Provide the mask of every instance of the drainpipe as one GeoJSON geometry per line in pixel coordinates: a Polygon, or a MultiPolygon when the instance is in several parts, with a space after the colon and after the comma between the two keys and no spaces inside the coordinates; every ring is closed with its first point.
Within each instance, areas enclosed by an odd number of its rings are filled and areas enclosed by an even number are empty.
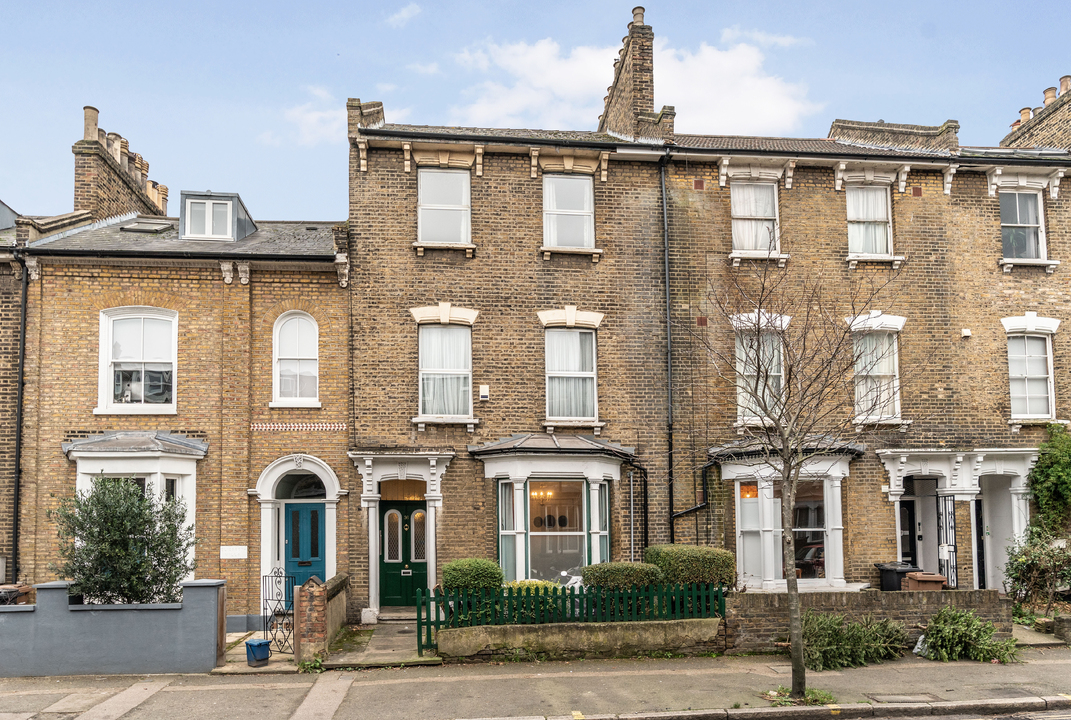
{"type": "Polygon", "coordinates": [[[666,314],[667,346],[666,364],[667,374],[667,471],[669,522],[669,540],[672,545],[675,540],[675,515],[673,507],[674,499],[674,443],[673,394],[672,345],[669,249],[668,205],[666,191],[666,169],[670,151],[668,147],[660,163],[660,172],[664,249],[665,304],[666,314]]]}
{"type": "Polygon", "coordinates": [[[19,569],[19,537],[21,462],[22,427],[26,336],[27,316],[28,270],[21,254],[17,249],[13,254],[21,269],[21,291],[19,352],[17,374],[17,395],[15,409],[14,489],[13,508],[12,559],[12,582],[17,582],[19,569]]]}

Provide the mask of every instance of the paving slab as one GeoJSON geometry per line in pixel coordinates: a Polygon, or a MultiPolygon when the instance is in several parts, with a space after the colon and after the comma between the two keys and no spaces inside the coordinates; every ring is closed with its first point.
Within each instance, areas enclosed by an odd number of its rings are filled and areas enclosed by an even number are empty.
{"type": "Polygon", "coordinates": [[[327,669],[394,667],[418,665],[434,666],[442,664],[442,659],[426,652],[424,656],[418,655],[416,644],[416,624],[398,623],[391,622],[374,625],[372,637],[364,647],[352,652],[333,653],[323,665],[327,669]]]}
{"type": "Polygon", "coordinates": [[[1067,643],[1051,634],[1042,633],[1018,624],[1013,624],[1013,630],[1012,634],[1018,647],[1068,647],[1067,643]]]}

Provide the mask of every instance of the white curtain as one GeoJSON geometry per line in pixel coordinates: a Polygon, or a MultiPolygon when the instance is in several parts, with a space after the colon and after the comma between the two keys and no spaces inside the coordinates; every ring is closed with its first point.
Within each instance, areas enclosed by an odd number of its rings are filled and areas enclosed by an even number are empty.
{"type": "Polygon", "coordinates": [[[855,350],[856,354],[855,371],[856,414],[869,418],[892,418],[897,416],[896,401],[896,342],[894,333],[873,332],[855,335],[855,350]]]}
{"type": "Polygon", "coordinates": [[[876,254],[885,255],[890,254],[889,241],[889,224],[888,189],[884,187],[870,187],[848,186],[846,190],[849,245],[849,252],[855,254],[876,254]]]}
{"type": "Polygon", "coordinates": [[[471,337],[470,328],[461,326],[444,326],[426,325],[420,327],[419,358],[421,377],[422,404],[421,413],[425,415],[437,415],[468,416],[471,412],[471,337]]]}
{"type": "Polygon", "coordinates": [[[594,333],[585,331],[551,330],[546,333],[546,358],[548,377],[547,389],[548,397],[548,416],[562,418],[595,418],[594,337],[594,333]]]}
{"type": "Polygon", "coordinates": [[[731,185],[731,202],[733,241],[733,250],[763,250],[768,251],[777,247],[776,234],[776,190],[773,184],[744,184],[731,185]]]}
{"type": "Polygon", "coordinates": [[[753,333],[739,332],[736,338],[737,378],[738,386],[738,404],[740,415],[747,417],[760,417],[764,415],[761,405],[763,404],[768,408],[774,408],[781,393],[782,365],[780,337],[773,333],[762,333],[757,336],[753,333]]]}

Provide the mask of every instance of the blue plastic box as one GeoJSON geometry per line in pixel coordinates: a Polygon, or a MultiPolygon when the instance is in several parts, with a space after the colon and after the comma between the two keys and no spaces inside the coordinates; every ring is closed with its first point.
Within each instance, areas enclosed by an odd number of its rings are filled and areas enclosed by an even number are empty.
{"type": "Polygon", "coordinates": [[[270,644],[270,640],[250,640],[245,642],[247,653],[247,664],[251,667],[261,667],[267,665],[271,654],[270,644]]]}

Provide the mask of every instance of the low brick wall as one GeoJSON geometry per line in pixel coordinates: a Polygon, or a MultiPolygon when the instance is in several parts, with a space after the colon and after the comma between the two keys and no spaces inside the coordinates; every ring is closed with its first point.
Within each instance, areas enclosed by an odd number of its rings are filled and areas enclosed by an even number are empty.
{"type": "Polygon", "coordinates": [[[315,575],[294,591],[295,641],[294,646],[295,660],[299,662],[311,660],[316,656],[326,657],[330,642],[346,620],[347,589],[349,581],[349,574],[341,573],[323,583],[315,575]]]}
{"type": "MultiPolygon", "coordinates": [[[[820,592],[800,594],[801,609],[844,614],[849,620],[858,620],[869,614],[877,619],[887,618],[904,623],[912,644],[923,631],[917,626],[924,625],[941,607],[950,606],[973,610],[979,618],[994,623],[999,637],[1010,637],[1012,629],[1012,602],[1006,598],[1001,598],[996,590],[965,590],[884,592],[875,590],[865,590],[860,592],[820,592]]],[[[767,652],[784,650],[775,644],[786,641],[788,633],[788,597],[786,593],[735,593],[727,599],[726,644],[729,652],[767,652]]]]}
{"type": "Polygon", "coordinates": [[[652,653],[669,653],[689,655],[723,651],[724,643],[720,618],[682,620],[606,623],[566,623],[531,625],[484,626],[442,629],[437,632],[438,655],[444,659],[492,660],[505,656],[512,657],[558,659],[627,657],[652,653]]]}
{"type": "Polygon", "coordinates": [[[1054,636],[1070,644],[1071,644],[1071,615],[1058,615],[1054,621],[1054,636]]]}

